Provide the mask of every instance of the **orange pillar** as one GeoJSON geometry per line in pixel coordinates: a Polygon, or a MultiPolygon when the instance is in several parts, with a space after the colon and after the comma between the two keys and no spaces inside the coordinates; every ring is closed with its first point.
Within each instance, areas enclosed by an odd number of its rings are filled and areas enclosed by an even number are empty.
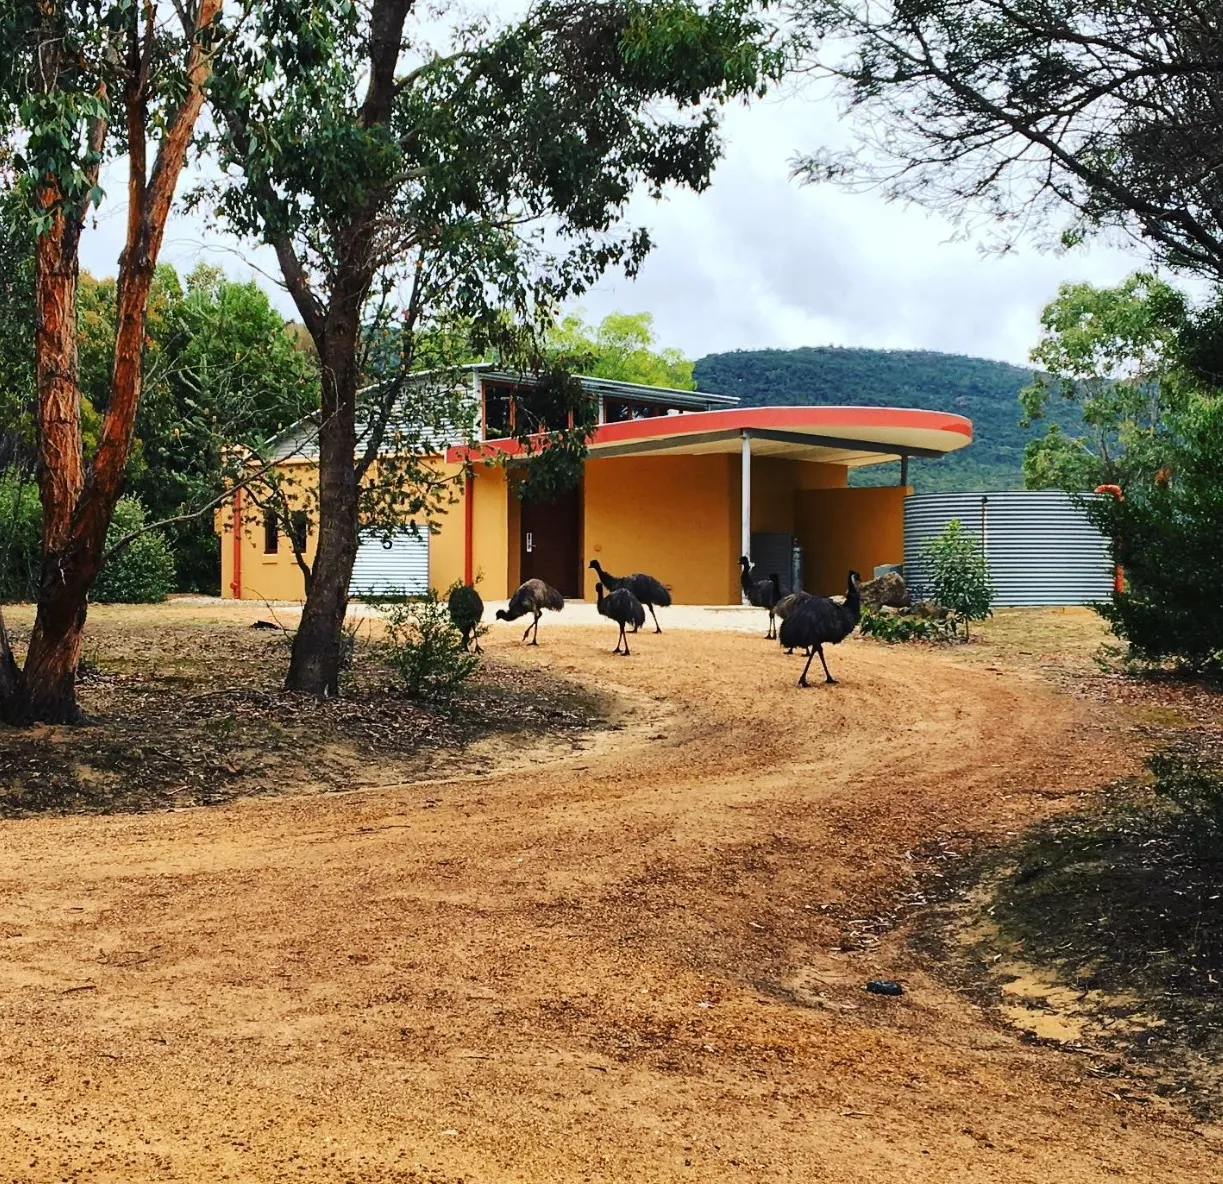
{"type": "Polygon", "coordinates": [[[233,573],[230,587],[235,599],[241,599],[241,561],[242,539],[241,504],[242,488],[234,491],[232,520],[233,538],[233,573]]]}
{"type": "MultiPolygon", "coordinates": [[[[1100,485],[1094,490],[1098,494],[1108,493],[1115,497],[1118,502],[1124,500],[1121,488],[1116,485],[1100,485]]],[[[1124,591],[1124,570],[1120,564],[1115,564],[1114,583],[1114,590],[1117,595],[1124,591]]]]}

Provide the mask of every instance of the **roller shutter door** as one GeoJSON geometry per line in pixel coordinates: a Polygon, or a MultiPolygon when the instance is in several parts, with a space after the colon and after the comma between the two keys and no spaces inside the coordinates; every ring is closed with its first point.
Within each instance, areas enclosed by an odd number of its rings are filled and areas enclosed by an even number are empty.
{"type": "Polygon", "coordinates": [[[381,537],[368,536],[361,538],[349,588],[350,596],[425,595],[429,585],[429,533],[423,527],[418,535],[408,528],[395,533],[386,543],[381,537]]]}

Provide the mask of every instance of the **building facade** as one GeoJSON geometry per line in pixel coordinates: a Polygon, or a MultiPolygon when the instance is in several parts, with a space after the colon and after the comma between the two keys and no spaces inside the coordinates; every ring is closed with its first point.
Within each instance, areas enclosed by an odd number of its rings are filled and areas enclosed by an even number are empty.
{"type": "MultiPolygon", "coordinates": [[[[469,369],[473,398],[479,400],[479,440],[437,449],[436,472],[450,481],[454,501],[432,520],[408,524],[391,538],[371,536],[361,542],[352,587],[353,595],[444,590],[455,580],[475,581],[485,600],[506,599],[525,578],[542,577],[569,598],[593,598],[595,574],[587,565],[594,558],[615,576],[645,570],[670,586],[676,604],[739,604],[739,555],[748,553],[767,575],[775,568],[788,589],[796,577],[808,591],[825,594],[842,591],[850,567],[869,575],[876,566],[903,561],[907,458],[940,456],[971,443],[971,423],[962,417],[924,410],[847,407],[739,407],[732,398],[584,378],[586,390],[599,399],[600,419],[579,484],[550,504],[519,499],[520,444],[507,434],[518,400],[529,397],[530,383],[481,365],[469,369]],[[850,488],[850,469],[901,459],[901,485],[850,488]]],[[[304,595],[304,582],[283,522],[239,493],[219,514],[223,595],[248,599],[297,600],[304,595]]],[[[315,457],[297,441],[280,463],[300,488],[314,480],[315,457]]],[[[299,518],[287,527],[301,532],[309,562],[314,542],[310,523],[299,518]]]]}

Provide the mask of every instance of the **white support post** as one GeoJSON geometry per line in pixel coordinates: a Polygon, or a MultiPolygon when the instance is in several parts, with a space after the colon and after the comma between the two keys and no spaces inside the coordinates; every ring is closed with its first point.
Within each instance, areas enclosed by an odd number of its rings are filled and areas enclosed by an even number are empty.
{"type": "MultiPolygon", "coordinates": [[[[751,531],[751,437],[745,430],[742,434],[741,493],[741,555],[750,557],[751,531]]],[[[748,600],[745,594],[741,594],[741,603],[747,604],[748,600]]]]}

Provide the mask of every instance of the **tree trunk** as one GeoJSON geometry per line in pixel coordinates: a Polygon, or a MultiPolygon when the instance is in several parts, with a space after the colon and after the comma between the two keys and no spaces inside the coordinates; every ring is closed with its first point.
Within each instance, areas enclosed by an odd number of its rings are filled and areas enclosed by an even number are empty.
{"type": "Polygon", "coordinates": [[[294,639],[286,689],[327,697],[338,695],[343,625],[347,609],[349,585],[356,556],[359,515],[359,490],[355,466],[358,323],[354,312],[338,322],[329,319],[318,345],[322,383],[322,420],[319,436],[319,532],[313,572],[299,628],[294,639]]]}

